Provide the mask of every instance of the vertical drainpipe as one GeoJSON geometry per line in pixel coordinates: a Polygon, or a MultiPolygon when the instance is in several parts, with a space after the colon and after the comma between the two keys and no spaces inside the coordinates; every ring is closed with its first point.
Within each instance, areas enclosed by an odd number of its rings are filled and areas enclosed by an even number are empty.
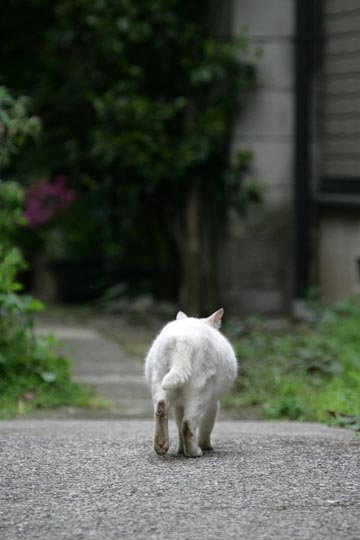
{"type": "Polygon", "coordinates": [[[309,284],[310,215],[310,189],[311,185],[310,180],[310,136],[311,88],[310,84],[312,55],[312,0],[296,0],[295,43],[295,125],[294,188],[294,293],[295,301],[304,299],[308,290],[309,284]]]}

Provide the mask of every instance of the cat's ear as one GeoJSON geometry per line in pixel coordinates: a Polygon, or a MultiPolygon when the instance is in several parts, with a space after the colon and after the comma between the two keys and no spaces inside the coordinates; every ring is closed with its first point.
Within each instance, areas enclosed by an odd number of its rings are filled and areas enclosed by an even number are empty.
{"type": "Polygon", "coordinates": [[[223,316],[224,312],[224,310],[225,309],[221,308],[215,312],[206,319],[207,322],[212,326],[217,329],[220,329],[221,325],[221,320],[223,316]]]}
{"type": "Polygon", "coordinates": [[[186,314],[181,311],[180,311],[177,313],[176,320],[179,320],[188,318],[186,314]]]}

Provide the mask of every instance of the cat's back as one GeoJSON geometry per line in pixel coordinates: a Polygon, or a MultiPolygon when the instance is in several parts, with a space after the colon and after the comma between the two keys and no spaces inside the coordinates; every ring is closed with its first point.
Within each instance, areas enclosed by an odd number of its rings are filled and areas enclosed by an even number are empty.
{"type": "Polygon", "coordinates": [[[165,326],[160,333],[165,339],[178,338],[184,337],[196,341],[207,336],[211,336],[211,334],[214,330],[202,322],[198,319],[192,318],[185,319],[172,321],[165,326]]]}
{"type": "Polygon", "coordinates": [[[216,329],[210,326],[200,319],[188,318],[173,321],[165,325],[154,341],[147,356],[145,366],[146,379],[151,380],[151,372],[156,371],[161,379],[179,358],[186,358],[191,376],[188,380],[188,385],[198,388],[205,387],[209,380],[216,376],[216,385],[220,388],[228,386],[233,380],[236,375],[237,363],[234,351],[227,339],[216,329]]]}
{"type": "Polygon", "coordinates": [[[175,347],[179,341],[187,345],[195,356],[206,354],[208,357],[222,355],[233,358],[235,357],[232,347],[226,338],[217,330],[200,320],[195,318],[188,318],[183,320],[176,320],[169,323],[162,329],[156,340],[156,347],[160,349],[175,347]]]}

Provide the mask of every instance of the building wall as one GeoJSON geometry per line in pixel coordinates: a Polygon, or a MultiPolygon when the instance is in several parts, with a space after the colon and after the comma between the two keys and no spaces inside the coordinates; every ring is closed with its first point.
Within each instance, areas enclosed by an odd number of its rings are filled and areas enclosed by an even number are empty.
{"type": "Polygon", "coordinates": [[[325,40],[321,78],[321,117],[320,121],[322,154],[322,175],[328,178],[350,179],[358,182],[360,175],[360,66],[359,58],[360,54],[360,2],[356,0],[328,0],[323,2],[323,29],[325,40]]]}
{"type": "Polygon", "coordinates": [[[359,267],[360,255],[360,61],[360,4],[358,0],[325,0],[322,6],[322,18],[324,38],[323,63],[320,75],[319,147],[320,151],[319,200],[323,203],[319,216],[318,255],[319,282],[321,294],[329,301],[337,301],[360,291],[359,267]]]}
{"type": "Polygon", "coordinates": [[[327,212],[322,217],[320,224],[319,262],[320,268],[320,288],[322,295],[327,301],[336,302],[344,299],[352,295],[360,292],[360,222],[359,213],[349,212],[327,212]]]}
{"type": "Polygon", "coordinates": [[[261,50],[261,56],[256,63],[258,78],[257,88],[248,99],[244,111],[236,117],[232,148],[233,156],[238,149],[246,148],[253,151],[254,159],[249,179],[261,183],[263,187],[263,203],[250,208],[247,217],[241,221],[238,217],[232,217],[229,237],[222,249],[220,268],[221,296],[223,303],[233,312],[285,313],[289,308],[291,292],[292,258],[291,248],[294,136],[293,115],[294,93],[293,68],[294,0],[231,0],[224,12],[227,16],[231,34],[236,35],[246,26],[252,47],[261,50]]]}

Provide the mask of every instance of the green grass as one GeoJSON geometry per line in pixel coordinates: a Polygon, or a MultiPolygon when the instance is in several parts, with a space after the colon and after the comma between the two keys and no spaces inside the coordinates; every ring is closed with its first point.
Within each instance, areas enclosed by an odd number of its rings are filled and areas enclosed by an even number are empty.
{"type": "Polygon", "coordinates": [[[349,301],[333,308],[320,310],[318,322],[296,325],[291,331],[269,332],[266,328],[266,324],[258,320],[246,324],[241,338],[236,343],[236,349],[239,360],[239,374],[235,392],[224,400],[224,407],[244,408],[255,405],[259,406],[263,416],[269,418],[285,418],[293,420],[306,420],[336,423],[360,430],[360,310],[354,301],[349,301]]]}
{"type": "Polygon", "coordinates": [[[89,408],[94,408],[103,405],[91,390],[72,381],[71,376],[71,365],[69,360],[58,353],[58,343],[53,336],[40,337],[34,335],[31,329],[19,325],[15,335],[8,334],[8,338],[6,344],[0,340],[0,399],[0,419],[8,419],[18,415],[26,414],[35,409],[50,409],[62,406],[67,406],[89,408]]]}
{"type": "Polygon", "coordinates": [[[53,385],[40,381],[35,377],[30,377],[24,376],[19,378],[0,392],[0,419],[8,419],[28,413],[35,409],[51,409],[64,406],[91,408],[96,406],[96,400],[90,390],[70,381],[65,385],[57,383],[53,385]]]}

